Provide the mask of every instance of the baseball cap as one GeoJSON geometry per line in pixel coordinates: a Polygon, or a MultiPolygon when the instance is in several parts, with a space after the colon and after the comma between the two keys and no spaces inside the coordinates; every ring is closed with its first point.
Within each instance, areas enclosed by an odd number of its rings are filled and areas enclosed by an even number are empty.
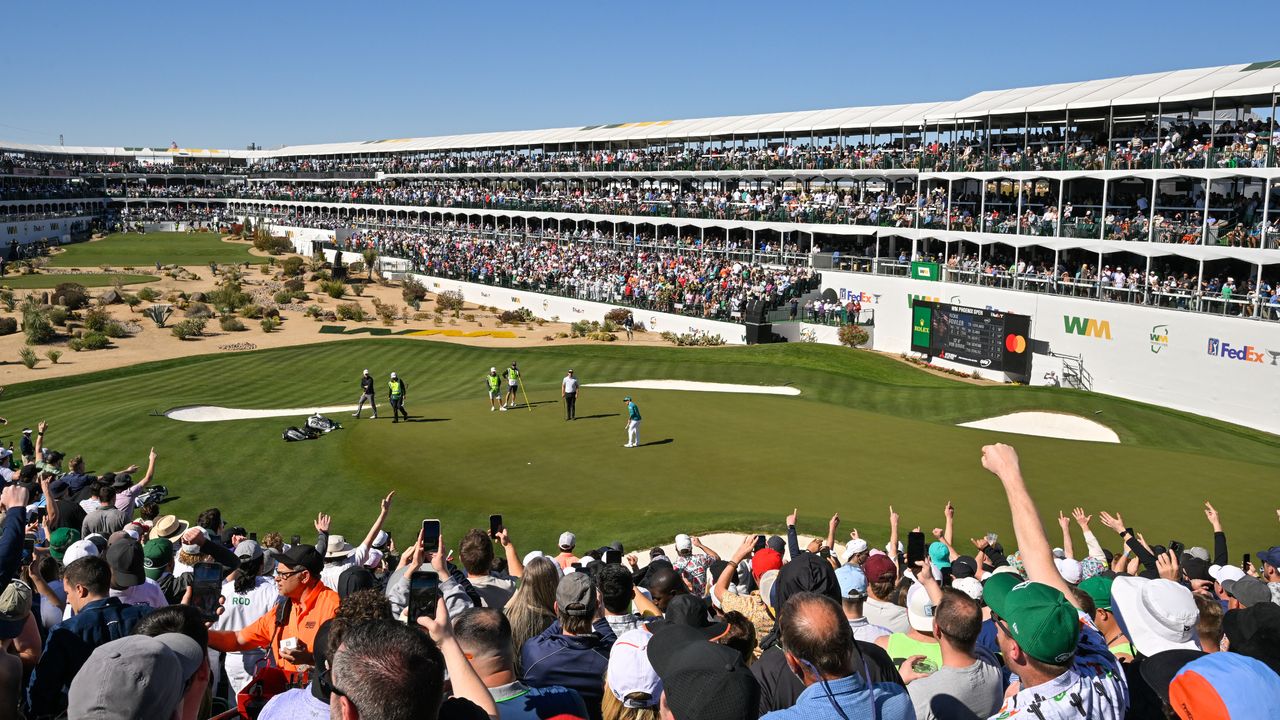
{"type": "Polygon", "coordinates": [[[1185,562],[1185,558],[1189,556],[1205,562],[1207,563],[1210,559],[1209,551],[1206,548],[1198,546],[1193,546],[1185,550],[1183,554],[1184,557],[1182,561],[1185,562]]]}
{"type": "Polygon", "coordinates": [[[0,595],[0,639],[12,639],[21,634],[31,610],[33,595],[31,587],[21,580],[15,579],[8,584],[0,595]]]}
{"type": "Polygon", "coordinates": [[[1098,575],[1084,581],[1079,585],[1079,589],[1089,595],[1097,609],[1110,610],[1112,604],[1111,593],[1113,578],[1098,575]]]}
{"type": "Polygon", "coordinates": [[[981,581],[974,577],[963,577],[954,579],[952,583],[954,589],[967,595],[974,600],[982,602],[984,589],[981,581]]]}
{"type": "Polygon", "coordinates": [[[169,717],[181,701],[186,682],[199,667],[204,655],[198,643],[188,636],[176,633],[167,633],[159,636],[131,635],[104,644],[95,649],[72,682],[68,696],[68,717],[90,717],[100,720],[125,720],[141,717],[169,717]]]}
{"type": "Polygon", "coordinates": [[[1067,558],[1054,560],[1055,565],[1060,575],[1071,585],[1077,585],[1081,580],[1081,566],[1079,562],[1073,559],[1067,558]]]}
{"type": "Polygon", "coordinates": [[[163,573],[164,569],[171,560],[174,553],[173,543],[164,538],[153,538],[143,545],[144,569],[146,576],[153,580],[158,580],[163,573]]]}
{"type": "Polygon", "coordinates": [[[1168,688],[1169,704],[1181,718],[1240,718],[1273,717],[1280,706],[1280,676],[1258,660],[1232,652],[1221,652],[1206,655],[1187,664],[1175,675],[1168,688]]]}
{"type": "Polygon", "coordinates": [[[836,569],[836,575],[842,597],[857,600],[866,598],[867,578],[862,568],[852,565],[845,564],[836,569]]]}
{"type": "Polygon", "coordinates": [[[1271,565],[1276,568],[1280,568],[1280,546],[1273,546],[1265,550],[1257,552],[1258,559],[1264,563],[1271,565]]]}
{"type": "Polygon", "coordinates": [[[847,563],[856,554],[868,551],[868,543],[863,539],[859,538],[857,539],[851,539],[847,546],[842,562],[847,563]]]}
{"type": "Polygon", "coordinates": [[[957,579],[966,578],[970,578],[975,577],[978,569],[976,560],[973,556],[962,555],[951,561],[952,576],[957,579]]]}
{"type": "Polygon", "coordinates": [[[1149,657],[1165,650],[1180,649],[1197,649],[1196,628],[1199,613],[1191,591],[1178,583],[1164,579],[1151,579],[1129,576],[1115,577],[1111,586],[1112,607],[1122,628],[1136,650],[1149,657]]]}
{"type": "Polygon", "coordinates": [[[1178,672],[1189,663],[1207,654],[1201,650],[1177,649],[1165,651],[1143,659],[1139,666],[1141,676],[1146,683],[1163,701],[1168,702],[1169,698],[1169,685],[1178,672]]]}
{"type": "Polygon", "coordinates": [[[174,515],[165,515],[156,519],[155,523],[150,534],[152,538],[160,538],[173,539],[181,536],[189,527],[189,523],[184,520],[180,520],[174,515]]]}
{"type": "Polygon", "coordinates": [[[623,634],[614,645],[610,653],[606,678],[609,688],[616,698],[624,707],[633,708],[653,707],[658,705],[662,689],[662,683],[647,656],[647,648],[653,635],[645,629],[637,628],[623,634]]]}
{"type": "Polygon", "coordinates": [[[382,550],[388,547],[391,537],[385,530],[380,530],[375,536],[371,546],[372,548],[382,550]]]}
{"type": "Polygon", "coordinates": [[[263,558],[261,567],[257,575],[265,576],[273,574],[277,563],[272,555],[267,554],[259,543],[253,540],[242,540],[234,549],[235,555],[243,562],[252,562],[263,558]]]}
{"type": "Polygon", "coordinates": [[[317,580],[324,565],[324,559],[312,545],[299,544],[291,547],[285,552],[277,555],[278,563],[292,569],[307,569],[317,580]]]}
{"type": "Polygon", "coordinates": [[[496,367],[491,367],[490,370],[491,373],[496,372],[496,367]]]}
{"type": "Polygon", "coordinates": [[[688,551],[692,549],[692,542],[690,536],[686,534],[677,534],[674,540],[675,547],[678,552],[688,551]]]}
{"type": "Polygon", "coordinates": [[[1007,631],[1027,655],[1043,662],[1062,665],[1071,659],[1079,643],[1079,623],[1078,612],[1056,588],[1040,583],[1029,581],[1019,582],[1019,577],[1011,572],[991,576],[984,587],[984,597],[987,604],[1003,621],[1007,631]]]}
{"type": "Polygon", "coordinates": [[[725,633],[728,628],[726,621],[712,622],[708,617],[709,610],[706,601],[701,597],[686,593],[673,597],[669,602],[662,618],[657,619],[647,624],[650,632],[659,632],[674,625],[681,625],[697,629],[709,640],[716,638],[725,633]]]}
{"type": "Polygon", "coordinates": [[[1211,578],[1219,583],[1223,583],[1229,580],[1237,580],[1246,576],[1243,570],[1237,566],[1229,565],[1224,566],[1220,565],[1211,565],[1208,571],[1211,578]]]}
{"type": "Polygon", "coordinates": [[[1231,611],[1226,613],[1223,620],[1223,630],[1230,644],[1230,651],[1262,661],[1274,670],[1280,673],[1280,606],[1273,603],[1261,603],[1250,607],[1231,611]]]}
{"type": "Polygon", "coordinates": [[[662,681],[668,707],[675,718],[697,718],[701,720],[737,720],[758,716],[760,687],[736,649],[710,642],[696,629],[684,626],[673,626],[655,634],[647,646],[646,653],[657,675],[662,681]]]}
{"type": "Polygon", "coordinates": [[[1271,593],[1268,584],[1252,576],[1246,576],[1237,580],[1228,580],[1222,583],[1223,590],[1238,601],[1246,608],[1265,602],[1271,602],[1271,593]]]}
{"type": "Polygon", "coordinates": [[[887,555],[871,555],[862,566],[869,583],[873,583],[882,580],[887,579],[887,576],[896,578],[896,567],[887,555]]]}
{"type": "Polygon", "coordinates": [[[64,554],[71,545],[80,540],[80,531],[70,528],[62,527],[54,530],[49,536],[50,555],[56,560],[62,562],[64,558],[64,554]]]}
{"type": "Polygon", "coordinates": [[[560,612],[570,616],[588,616],[593,615],[596,609],[596,591],[588,574],[575,572],[566,575],[560,579],[556,591],[556,601],[560,612]]]}
{"type": "Polygon", "coordinates": [[[82,539],[71,544],[64,553],[63,562],[64,567],[82,558],[92,556],[98,556],[100,553],[96,545],[91,541],[87,539],[82,539]]]}
{"type": "Polygon", "coordinates": [[[760,596],[763,602],[772,610],[776,610],[776,596],[774,592],[777,580],[780,573],[780,569],[776,569],[763,572],[758,581],[760,592],[760,596]]]}
{"type": "Polygon", "coordinates": [[[1212,581],[1213,579],[1209,572],[1210,565],[1207,561],[1185,553],[1180,564],[1181,568],[1189,579],[1206,581],[1212,581]]]}
{"type": "MultiPolygon", "coordinates": [[[[180,546],[180,551],[188,555],[198,556],[198,555],[202,554],[202,548],[200,544],[183,542],[180,546]]],[[[203,534],[207,543],[210,537],[209,531],[205,528],[198,526],[196,529],[202,534],[203,534]]]]}
{"type": "Polygon", "coordinates": [[[774,550],[780,557],[784,555],[786,550],[786,542],[779,536],[775,535],[769,537],[766,542],[766,546],[774,550]]]}
{"type": "Polygon", "coordinates": [[[391,379],[395,379],[397,378],[397,374],[395,371],[391,371],[393,372],[390,372],[390,377],[391,379]]]}
{"type": "Polygon", "coordinates": [[[946,544],[940,541],[934,541],[929,547],[928,552],[932,563],[935,567],[942,568],[949,568],[951,564],[950,557],[950,551],[946,544]]]}
{"type": "Polygon", "coordinates": [[[931,634],[934,626],[935,607],[929,597],[927,590],[920,583],[914,583],[910,588],[907,594],[907,612],[910,625],[914,630],[926,634],[931,634]]]}
{"type": "Polygon", "coordinates": [[[558,545],[562,550],[572,550],[576,545],[576,536],[573,532],[566,531],[559,536],[558,545]]]}
{"type": "Polygon", "coordinates": [[[127,589],[144,583],[146,578],[144,570],[144,559],[142,546],[135,540],[127,538],[108,546],[105,558],[111,568],[112,574],[112,585],[121,589],[127,589]]]}

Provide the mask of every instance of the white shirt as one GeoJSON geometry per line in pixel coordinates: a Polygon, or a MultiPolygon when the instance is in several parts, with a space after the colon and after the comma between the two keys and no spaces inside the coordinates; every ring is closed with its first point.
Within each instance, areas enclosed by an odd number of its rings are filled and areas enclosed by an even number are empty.
{"type": "Polygon", "coordinates": [[[278,586],[271,578],[260,576],[255,579],[255,586],[247,592],[236,592],[232,581],[225,582],[222,587],[223,612],[211,628],[215,630],[226,631],[238,631],[245,628],[264,615],[272,610],[279,596],[278,586]]]}
{"type": "Polygon", "coordinates": [[[338,580],[342,573],[351,566],[358,564],[362,565],[368,560],[369,547],[363,544],[358,546],[340,563],[326,564],[321,573],[322,583],[336,592],[338,580]]]}
{"type": "Polygon", "coordinates": [[[562,381],[562,388],[564,392],[572,394],[577,392],[579,383],[575,377],[567,376],[562,381]]]}
{"type": "Polygon", "coordinates": [[[148,605],[154,608],[163,608],[169,605],[160,586],[148,577],[144,583],[122,590],[110,589],[110,596],[119,598],[124,604],[133,605],[148,605]]]}

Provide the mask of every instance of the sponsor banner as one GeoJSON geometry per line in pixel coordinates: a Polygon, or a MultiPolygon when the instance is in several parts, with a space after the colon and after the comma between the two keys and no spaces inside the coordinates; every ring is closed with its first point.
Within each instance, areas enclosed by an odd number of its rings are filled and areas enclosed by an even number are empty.
{"type": "Polygon", "coordinates": [[[1070,315],[1063,315],[1065,333],[1108,340],[1112,339],[1110,322],[1106,320],[1098,320],[1093,318],[1070,315]]]}
{"type": "Polygon", "coordinates": [[[913,261],[910,265],[910,275],[913,279],[922,280],[939,280],[939,263],[927,262],[913,261]]]}

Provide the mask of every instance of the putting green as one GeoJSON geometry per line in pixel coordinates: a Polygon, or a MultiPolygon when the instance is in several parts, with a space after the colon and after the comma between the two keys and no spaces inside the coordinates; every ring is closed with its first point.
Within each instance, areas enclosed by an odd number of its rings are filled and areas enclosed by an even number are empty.
{"type": "Polygon", "coordinates": [[[0,278],[0,285],[15,289],[35,289],[52,288],[62,283],[73,282],[89,287],[103,287],[116,285],[117,280],[124,285],[154,282],[159,280],[157,276],[133,274],[98,274],[68,273],[59,274],[12,275],[0,278]]]}
{"type": "Polygon", "coordinates": [[[101,239],[67,246],[64,252],[51,256],[50,265],[61,267],[152,267],[157,263],[164,265],[174,264],[188,266],[207,265],[211,262],[221,264],[244,263],[265,263],[268,259],[250,254],[250,244],[223,242],[219,233],[203,232],[155,232],[151,233],[115,233],[101,239]]]}
{"type": "MultiPolygon", "coordinates": [[[[872,539],[883,542],[890,503],[901,513],[904,526],[940,527],[944,502],[956,502],[959,537],[975,537],[991,529],[1011,539],[1010,521],[997,482],[979,467],[980,445],[1000,439],[1015,445],[1055,546],[1061,537],[1050,517],[1079,505],[1094,513],[1117,510],[1151,541],[1209,545],[1212,537],[1199,505],[1212,499],[1224,518],[1234,557],[1274,543],[1273,477],[1280,464],[1280,438],[1182,413],[1097,395],[1059,389],[978,386],[941,378],[879,355],[809,344],[711,349],[567,346],[498,350],[386,338],[183,359],[11,386],[4,398],[11,429],[49,419],[49,447],[83,454],[98,473],[143,460],[151,444],[161,453],[157,480],[181,498],[165,508],[188,518],[215,505],[233,522],[258,531],[311,535],[310,520],[321,510],[335,516],[334,531],[358,541],[376,514],[379,496],[394,488],[398,495],[389,527],[404,548],[422,517],[440,517],[448,540],[456,543],[464,528],[484,526],[489,513],[502,513],[520,549],[550,549],[561,530],[574,530],[585,548],[621,538],[630,548],[669,540],[674,533],[724,529],[780,532],[783,515],[799,507],[801,532],[823,534],[831,511],[872,539]],[[263,408],[330,406],[356,402],[360,370],[367,367],[377,376],[382,420],[334,417],[347,427],[314,441],[285,444],[279,433],[302,417],[192,424],[147,414],[187,405],[263,408]],[[957,427],[953,423],[1021,410],[1065,411],[1104,422],[1122,437],[1118,445],[1023,437],[957,427]],[[557,383],[570,366],[585,383],[661,378],[797,386],[801,396],[785,396],[583,388],[576,423],[564,422],[557,383]],[[483,379],[490,366],[505,367],[518,359],[533,408],[491,413],[483,379]],[[392,425],[384,387],[391,369],[408,382],[407,408],[416,421],[392,425]],[[633,394],[644,416],[641,449],[625,449],[623,394],[633,394]]],[[[1117,538],[1095,520],[1095,531],[1106,547],[1119,548],[1117,538]]]]}

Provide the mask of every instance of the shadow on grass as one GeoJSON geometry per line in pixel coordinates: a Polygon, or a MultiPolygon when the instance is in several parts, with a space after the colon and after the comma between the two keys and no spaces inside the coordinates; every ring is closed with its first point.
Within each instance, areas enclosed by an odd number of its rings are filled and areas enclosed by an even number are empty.
{"type": "Polygon", "coordinates": [[[663,445],[670,444],[674,442],[674,438],[667,438],[661,440],[644,443],[640,444],[639,447],[643,447],[663,445]]]}
{"type": "Polygon", "coordinates": [[[413,417],[409,419],[400,420],[400,422],[411,423],[423,423],[446,422],[452,420],[449,418],[423,418],[413,417]]]}
{"type": "Polygon", "coordinates": [[[581,416],[575,417],[575,420],[579,420],[596,419],[616,417],[620,415],[620,413],[613,413],[611,414],[600,414],[585,416],[581,416]]]}

